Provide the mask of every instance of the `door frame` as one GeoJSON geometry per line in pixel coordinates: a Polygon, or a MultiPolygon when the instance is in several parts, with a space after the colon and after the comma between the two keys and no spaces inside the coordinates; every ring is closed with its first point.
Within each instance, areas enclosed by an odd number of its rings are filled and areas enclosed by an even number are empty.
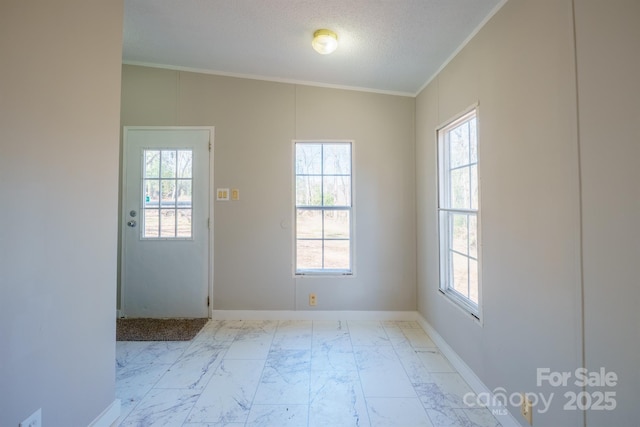
{"type": "Polygon", "coordinates": [[[174,130],[209,130],[209,171],[208,214],[209,218],[208,231],[208,282],[207,286],[208,292],[208,317],[212,318],[213,313],[214,267],[213,263],[214,259],[214,199],[213,195],[214,187],[214,150],[215,130],[215,126],[123,126],[122,143],[122,154],[121,169],[119,223],[119,237],[120,255],[119,259],[120,271],[118,278],[120,294],[119,303],[118,318],[122,313],[126,315],[123,290],[125,269],[124,266],[126,254],[125,233],[126,208],[125,204],[127,193],[126,183],[127,165],[127,136],[129,130],[147,130],[151,131],[174,130]]]}

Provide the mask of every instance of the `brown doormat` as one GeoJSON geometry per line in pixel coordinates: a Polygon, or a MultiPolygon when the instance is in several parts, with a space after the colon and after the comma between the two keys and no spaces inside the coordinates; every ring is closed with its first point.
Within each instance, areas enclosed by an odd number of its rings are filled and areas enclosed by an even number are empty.
{"type": "Polygon", "coordinates": [[[142,318],[133,318],[131,319],[124,318],[117,319],[116,336],[116,341],[187,341],[192,339],[201,330],[208,320],[207,318],[187,319],[164,319],[142,318]]]}

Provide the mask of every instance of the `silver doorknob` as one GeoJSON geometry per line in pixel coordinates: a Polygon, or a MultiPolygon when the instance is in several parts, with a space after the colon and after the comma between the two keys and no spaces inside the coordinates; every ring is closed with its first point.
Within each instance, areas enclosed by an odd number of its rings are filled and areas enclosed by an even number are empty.
{"type": "Polygon", "coordinates": [[[135,220],[131,220],[127,222],[127,225],[130,227],[134,227],[136,226],[136,222],[135,220]]]}

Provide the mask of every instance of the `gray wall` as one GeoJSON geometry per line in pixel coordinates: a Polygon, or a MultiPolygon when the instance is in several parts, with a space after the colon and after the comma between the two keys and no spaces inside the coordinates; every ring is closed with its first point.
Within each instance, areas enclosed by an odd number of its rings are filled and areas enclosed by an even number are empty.
{"type": "MultiPolygon", "coordinates": [[[[633,0],[619,0],[604,2],[597,0],[577,0],[576,5],[576,18],[580,137],[583,220],[585,342],[586,367],[595,372],[601,367],[619,374],[619,385],[612,390],[616,392],[617,407],[614,412],[592,411],[587,414],[587,426],[638,426],[637,410],[640,393],[640,242],[640,189],[640,169],[637,164],[640,157],[640,54],[638,48],[640,37],[640,2],[633,0]]],[[[603,390],[595,387],[589,391],[603,390]]]]}
{"type": "Polygon", "coordinates": [[[15,426],[40,407],[44,426],[86,426],[115,400],[115,324],[114,320],[116,265],[119,98],[122,30],[122,2],[107,0],[87,2],[82,0],[30,1],[9,0],[0,2],[0,54],[2,61],[0,86],[0,295],[0,426],[15,426]]]}
{"type": "MultiPolygon", "coordinates": [[[[633,404],[639,394],[638,285],[639,231],[633,225],[639,216],[638,180],[638,86],[637,23],[640,15],[637,2],[618,0],[611,2],[576,0],[577,53],[574,38],[573,1],[538,1],[510,0],[419,95],[416,104],[418,288],[419,312],[427,319],[491,390],[501,386],[509,393],[527,391],[556,395],[548,414],[533,413],[535,426],[582,426],[586,418],[588,426],[637,426],[633,404]],[[480,102],[479,120],[482,262],[482,327],[447,301],[438,290],[436,127],[474,102],[480,102]],[[575,387],[536,387],[536,368],[573,372],[583,364],[583,346],[588,369],[597,370],[602,366],[622,377],[617,387],[592,390],[617,392],[616,411],[564,411],[565,391],[581,391],[575,387]]],[[[511,408],[516,417],[520,419],[518,408],[511,408]]]]}
{"type": "Polygon", "coordinates": [[[286,84],[124,65],[123,70],[122,103],[122,125],[213,125],[216,129],[214,152],[215,187],[240,188],[240,202],[215,202],[214,221],[214,309],[308,310],[308,293],[317,293],[319,310],[415,310],[415,255],[414,98],[286,84]],[[293,201],[292,197],[293,139],[354,139],[356,232],[356,276],[352,278],[315,278],[293,279],[293,201]]]}
{"type": "Polygon", "coordinates": [[[637,53],[639,6],[636,1],[560,0],[510,0],[415,99],[127,66],[123,68],[122,125],[216,125],[215,186],[241,188],[241,202],[216,204],[215,283],[214,306],[218,309],[307,309],[307,293],[317,292],[320,309],[414,309],[416,296],[418,309],[491,390],[501,386],[511,393],[526,391],[556,395],[549,413],[533,415],[536,426],[636,426],[635,403],[640,392],[640,332],[638,270],[640,231],[633,223],[640,217],[638,119],[640,63],[637,53]],[[353,279],[292,279],[291,139],[339,138],[356,140],[357,277],[353,279]],[[476,101],[480,104],[482,275],[482,326],[438,294],[437,207],[435,128],[476,101]],[[581,391],[576,387],[536,387],[536,368],[571,372],[585,363],[591,371],[602,367],[619,375],[618,387],[587,391],[616,391],[616,411],[563,411],[566,391],[581,391]],[[314,121],[318,114],[328,118],[323,122],[314,121]]]}
{"type": "MultiPolygon", "coordinates": [[[[639,7],[635,0],[575,0],[576,51],[573,42],[572,1],[510,1],[416,99],[414,127],[414,99],[125,66],[123,73],[122,125],[216,125],[216,185],[241,188],[241,202],[215,205],[216,265],[214,305],[219,309],[306,309],[307,292],[317,292],[320,309],[414,309],[416,272],[419,310],[490,388],[504,387],[509,391],[559,392],[535,387],[536,367],[570,371],[581,365],[583,355],[590,370],[603,366],[619,375],[616,412],[587,412],[587,426],[635,426],[635,403],[640,392],[640,332],[638,275],[640,196],[638,104],[640,65],[637,53],[639,7]],[[291,139],[342,138],[356,140],[357,278],[340,280],[291,278],[291,139]],[[480,101],[480,153],[482,164],[483,326],[477,325],[437,294],[437,241],[434,131],[438,124],[475,102],[480,101]],[[328,119],[321,124],[314,120],[318,112],[328,119]]],[[[0,49],[3,59],[0,126],[0,186],[3,201],[0,235],[0,343],[0,425],[15,425],[41,406],[45,425],[86,425],[114,400],[114,291],[116,255],[117,145],[122,6],[119,2],[3,2],[0,11],[0,49]]],[[[535,415],[535,425],[582,426],[582,414],[559,410],[557,403],[548,415],[535,415]]]]}

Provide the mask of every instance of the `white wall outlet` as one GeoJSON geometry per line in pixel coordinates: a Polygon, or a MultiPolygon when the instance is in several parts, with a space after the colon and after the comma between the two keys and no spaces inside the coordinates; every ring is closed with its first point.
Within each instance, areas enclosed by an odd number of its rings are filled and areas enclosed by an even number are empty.
{"type": "Polygon", "coordinates": [[[317,298],[315,293],[310,293],[309,296],[309,305],[312,306],[316,306],[317,304],[317,298]]]}
{"type": "Polygon", "coordinates": [[[18,427],[42,427],[41,413],[41,409],[39,409],[36,411],[26,419],[18,425],[20,426],[18,427]]]}
{"type": "Polygon", "coordinates": [[[532,415],[533,411],[532,407],[532,403],[526,393],[522,393],[522,397],[521,414],[530,425],[532,425],[532,415]]]}

